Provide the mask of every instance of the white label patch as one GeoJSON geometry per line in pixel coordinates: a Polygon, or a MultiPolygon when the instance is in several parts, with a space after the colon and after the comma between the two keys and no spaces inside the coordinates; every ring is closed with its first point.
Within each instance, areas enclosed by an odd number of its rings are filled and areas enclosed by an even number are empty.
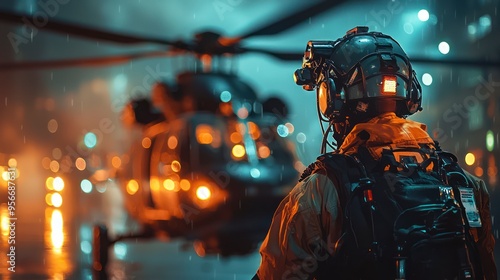
{"type": "Polygon", "coordinates": [[[466,214],[470,227],[480,227],[482,226],[478,209],[475,202],[475,198],[474,196],[473,189],[467,188],[460,188],[459,187],[462,204],[464,205],[466,212],[466,214]]]}

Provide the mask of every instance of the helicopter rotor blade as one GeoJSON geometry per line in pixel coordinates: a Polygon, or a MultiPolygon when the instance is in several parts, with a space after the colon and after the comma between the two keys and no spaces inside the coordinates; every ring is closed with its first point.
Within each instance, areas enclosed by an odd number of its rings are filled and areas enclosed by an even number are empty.
{"type": "Polygon", "coordinates": [[[151,52],[137,53],[122,55],[99,57],[95,57],[72,59],[42,61],[9,62],[11,63],[0,63],[0,71],[11,70],[28,70],[47,69],[71,67],[95,67],[115,65],[126,63],[132,60],[148,58],[152,57],[171,56],[174,52],[164,51],[155,51],[151,52]]]}
{"type": "MultiPolygon", "coordinates": [[[[189,46],[182,42],[150,37],[143,37],[131,35],[126,35],[94,28],[92,28],[77,24],[58,20],[54,18],[50,18],[43,27],[43,29],[64,34],[70,34],[91,39],[102,40],[115,43],[130,44],[153,43],[172,46],[182,49],[187,49],[189,46]]],[[[16,24],[27,24],[24,22],[32,16],[11,11],[0,10],[0,21],[16,24]]]]}
{"type": "Polygon", "coordinates": [[[420,57],[410,57],[410,62],[417,64],[438,64],[450,66],[457,66],[480,67],[496,67],[496,68],[500,67],[500,61],[473,60],[467,59],[444,59],[446,60],[432,58],[420,57]]]}
{"type": "Polygon", "coordinates": [[[239,50],[242,53],[260,53],[272,56],[281,60],[286,61],[302,61],[303,56],[303,52],[296,52],[292,51],[288,52],[276,51],[263,49],[255,48],[240,47],[239,50]]]}
{"type": "MultiPolygon", "coordinates": [[[[457,66],[480,67],[500,67],[500,61],[473,60],[467,59],[440,59],[424,57],[414,57],[410,59],[411,63],[420,64],[438,64],[450,66],[457,66]]],[[[256,53],[261,53],[269,55],[285,61],[294,61],[301,62],[303,57],[303,52],[282,52],[263,49],[253,48],[249,48],[239,47],[241,53],[251,52],[256,53]]]]}

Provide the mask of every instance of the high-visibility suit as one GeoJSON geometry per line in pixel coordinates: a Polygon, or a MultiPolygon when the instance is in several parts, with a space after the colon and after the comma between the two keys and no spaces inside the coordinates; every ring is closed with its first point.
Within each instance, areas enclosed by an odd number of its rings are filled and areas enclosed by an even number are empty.
{"type": "MultiPolygon", "coordinates": [[[[262,258],[260,266],[254,279],[266,280],[297,279],[315,279],[318,270],[322,262],[333,253],[336,242],[341,237],[343,220],[339,199],[339,195],[335,187],[338,182],[334,182],[324,174],[314,173],[297,184],[289,194],[281,203],[276,211],[268,233],[261,247],[260,251],[262,258]],[[322,248],[318,248],[317,244],[323,244],[322,248]]],[[[356,125],[346,138],[339,150],[343,154],[354,154],[361,145],[365,146],[372,156],[376,159],[380,157],[382,149],[390,147],[419,147],[419,144],[433,144],[434,142],[425,131],[426,126],[410,120],[399,118],[393,113],[385,113],[367,122],[356,125]],[[358,132],[364,130],[370,133],[369,140],[361,140],[357,137],[358,132]]],[[[482,180],[469,175],[477,194],[476,199],[476,204],[480,213],[482,226],[473,234],[476,240],[485,279],[497,279],[493,253],[495,241],[492,232],[489,195],[486,186],[482,180]]],[[[333,270],[329,279],[336,279],[333,270]]]]}

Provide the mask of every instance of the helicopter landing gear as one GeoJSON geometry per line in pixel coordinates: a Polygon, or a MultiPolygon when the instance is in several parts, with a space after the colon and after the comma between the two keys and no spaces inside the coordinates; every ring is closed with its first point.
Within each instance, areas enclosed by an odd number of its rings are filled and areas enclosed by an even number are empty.
{"type": "Polygon", "coordinates": [[[109,256],[109,248],[111,244],[108,233],[107,227],[104,225],[95,225],[93,229],[92,267],[93,274],[95,279],[99,279],[103,280],[108,278],[106,270],[107,265],[109,256]]]}
{"type": "Polygon", "coordinates": [[[94,226],[93,231],[92,265],[93,279],[98,280],[108,280],[107,267],[109,259],[109,250],[116,242],[123,241],[129,239],[133,239],[142,238],[146,239],[154,237],[154,229],[149,225],[144,225],[143,229],[141,232],[134,234],[117,236],[114,240],[109,237],[107,226],[100,224],[94,226]]]}

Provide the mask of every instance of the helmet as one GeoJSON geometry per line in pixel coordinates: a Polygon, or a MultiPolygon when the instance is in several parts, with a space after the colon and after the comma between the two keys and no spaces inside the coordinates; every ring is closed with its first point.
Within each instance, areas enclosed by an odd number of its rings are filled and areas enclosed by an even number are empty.
{"type": "Polygon", "coordinates": [[[401,117],[406,117],[421,110],[421,88],[407,56],[399,44],[391,37],[379,32],[368,32],[368,27],[360,26],[348,31],[345,36],[334,41],[309,41],[305,49],[302,68],[295,71],[294,78],[296,83],[303,86],[307,90],[317,90],[318,108],[322,115],[334,128],[334,137],[337,141],[337,145],[356,123],[363,122],[384,112],[392,112],[401,117]]]}

